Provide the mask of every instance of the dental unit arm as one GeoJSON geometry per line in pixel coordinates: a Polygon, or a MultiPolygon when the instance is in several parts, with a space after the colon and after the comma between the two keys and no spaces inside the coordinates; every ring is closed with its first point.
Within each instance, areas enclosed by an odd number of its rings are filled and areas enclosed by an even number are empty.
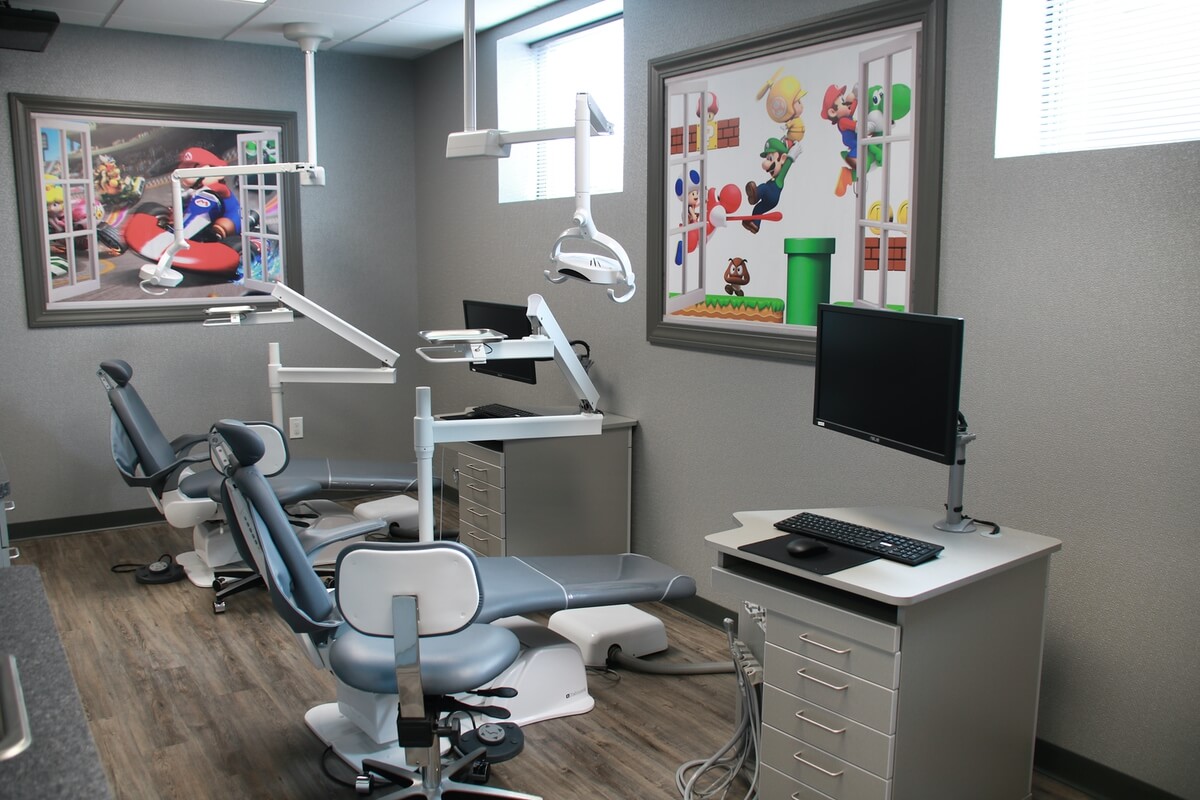
{"type": "Polygon", "coordinates": [[[381,362],[383,366],[374,368],[330,367],[286,367],[282,365],[279,345],[276,341],[269,344],[268,380],[272,404],[272,422],[282,429],[284,425],[283,396],[283,383],[326,383],[393,384],[397,381],[394,366],[400,354],[299,293],[280,283],[269,284],[256,281],[246,281],[248,288],[270,289],[270,295],[287,307],[261,311],[252,306],[218,307],[206,309],[211,318],[204,322],[204,326],[244,325],[292,321],[294,312],[300,313],[381,362]]]}
{"type": "Polygon", "coordinates": [[[414,443],[418,468],[419,540],[425,542],[433,540],[432,460],[435,444],[467,441],[558,437],[600,434],[604,416],[598,411],[599,394],[544,299],[537,293],[528,297],[527,315],[534,333],[522,339],[512,340],[493,330],[481,329],[422,331],[421,336],[432,345],[417,348],[417,354],[430,363],[480,363],[493,360],[553,357],[579,401],[579,413],[496,419],[436,419],[432,416],[430,387],[417,387],[414,423],[414,443]]]}

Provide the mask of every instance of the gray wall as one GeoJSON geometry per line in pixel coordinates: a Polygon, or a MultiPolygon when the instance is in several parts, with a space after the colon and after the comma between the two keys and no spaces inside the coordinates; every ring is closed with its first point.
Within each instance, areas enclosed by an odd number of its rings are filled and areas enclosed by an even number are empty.
{"type": "MultiPolygon", "coordinates": [[[[0,252],[7,254],[0,275],[0,361],[5,377],[0,386],[0,447],[11,474],[17,508],[9,518],[14,524],[148,507],[146,493],[123,486],[108,455],[107,402],[95,373],[101,359],[120,357],[133,364],[136,384],[169,436],[205,428],[219,417],[270,419],[266,361],[269,341],[280,341],[284,364],[296,366],[378,366],[364,354],[311,322],[241,328],[204,328],[198,323],[29,329],[26,320],[7,103],[0,126],[0,181],[7,198],[0,203],[0,252]]],[[[306,295],[402,352],[397,386],[289,386],[285,392],[286,413],[305,417],[306,438],[293,442],[294,454],[326,453],[411,460],[412,377],[417,360],[409,344],[417,304],[412,147],[414,116],[410,65],[406,62],[318,53],[316,63],[318,156],[328,172],[328,186],[301,190],[306,295]]],[[[303,54],[294,47],[260,47],[62,26],[44,54],[0,50],[4,91],[59,96],[288,110],[298,112],[301,151],[306,143],[303,54]]]]}
{"type": "MultiPolygon", "coordinates": [[[[945,176],[939,309],[968,321],[963,409],[980,439],[969,447],[965,497],[969,514],[1062,539],[1064,550],[1053,558],[1039,737],[1181,796],[1200,797],[1200,772],[1191,753],[1200,737],[1200,691],[1194,681],[1200,599],[1189,579],[1200,564],[1195,545],[1200,504],[1200,378],[1197,373],[1200,229],[1195,223],[1200,143],[995,161],[992,153],[1000,4],[991,0],[949,0],[945,176]]],[[[519,301],[531,291],[545,294],[569,335],[591,342],[604,407],[641,421],[635,439],[634,548],[695,575],[704,596],[732,608],[737,600],[711,591],[705,534],[730,527],[736,509],[898,503],[938,509],[946,498],[946,468],[812,427],[812,367],[651,346],[644,339],[645,294],[616,307],[599,291],[574,283],[553,287],[540,276],[549,246],[571,217],[571,200],[497,206],[494,164],[441,161],[445,132],[462,128],[459,49],[450,47],[418,65],[418,180],[428,201],[419,208],[423,326],[457,320],[462,296],[519,301]]],[[[626,0],[626,154],[624,194],[593,197],[593,216],[636,257],[640,278],[646,270],[646,62],[656,57],[798,22],[845,4],[765,0],[748,13],[736,4],[706,0],[626,0]]],[[[481,397],[517,401],[545,397],[568,400],[554,373],[543,369],[544,385],[532,388],[455,372],[435,382],[435,407],[456,408],[481,397]]],[[[495,123],[492,64],[495,34],[479,42],[480,126],[495,123]]]]}
{"type": "MultiPolygon", "coordinates": [[[[965,498],[969,514],[1062,539],[1065,549],[1053,558],[1039,737],[1182,797],[1200,798],[1200,773],[1191,752],[1200,736],[1200,690],[1194,681],[1200,599],[1187,582],[1198,566],[1200,379],[1197,372],[1198,143],[999,161],[991,156],[1000,11],[995,0],[949,0],[946,146],[939,309],[968,320],[963,408],[980,439],[969,448],[965,498]]],[[[444,160],[445,133],[462,128],[461,53],[453,46],[412,66],[385,61],[317,55],[320,153],[332,186],[303,193],[307,293],[404,353],[418,329],[460,324],[462,297],[522,302],[531,291],[543,293],[570,336],[591,342],[603,407],[641,420],[635,439],[634,548],[695,575],[705,597],[734,609],[737,600],[711,591],[705,534],[730,527],[736,509],[898,503],[939,508],[947,492],[945,468],[814,428],[810,421],[812,367],[651,346],[644,339],[645,294],[623,307],[581,284],[549,285],[541,274],[550,245],[571,218],[572,201],[497,205],[495,163],[444,160]],[[359,160],[366,148],[384,163],[359,160]],[[370,202],[372,185],[386,203],[370,202]]],[[[346,363],[354,354],[309,324],[216,332],[179,325],[29,331],[26,327],[12,202],[0,206],[0,245],[13,256],[0,282],[0,362],[5,366],[0,441],[21,502],[15,522],[139,507],[145,501],[117,481],[107,455],[106,418],[93,369],[103,356],[135,357],[144,392],[174,430],[204,425],[215,415],[266,415],[265,343],[278,338],[297,363],[346,363]]],[[[299,52],[66,29],[57,33],[49,54],[81,66],[64,74],[50,72],[47,57],[0,50],[6,91],[303,109],[302,62],[299,52]],[[188,56],[218,57],[238,71],[278,75],[274,85],[204,86],[185,99],[168,87],[189,83],[188,56]]],[[[658,56],[802,21],[844,5],[833,1],[762,0],[752,11],[714,0],[626,0],[626,191],[593,198],[593,216],[632,253],[645,283],[646,62],[658,56]]],[[[415,368],[406,354],[398,386],[289,390],[289,413],[304,413],[310,436],[300,446],[408,457],[413,380],[431,381],[435,410],[457,409],[475,400],[566,404],[572,397],[546,365],[536,388],[467,374],[464,367],[415,368]]],[[[480,125],[495,122],[493,61],[495,33],[479,37],[480,125]]],[[[11,183],[11,157],[1,152],[0,185],[11,183]]]]}

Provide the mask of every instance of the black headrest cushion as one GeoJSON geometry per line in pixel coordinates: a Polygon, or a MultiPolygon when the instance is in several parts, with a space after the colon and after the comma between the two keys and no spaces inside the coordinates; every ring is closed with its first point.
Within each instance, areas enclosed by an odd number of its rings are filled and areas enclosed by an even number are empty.
{"type": "Polygon", "coordinates": [[[231,453],[238,463],[244,466],[252,465],[258,462],[263,456],[265,452],[265,445],[260,436],[242,422],[234,420],[222,420],[214,424],[214,429],[225,441],[231,453]]]}
{"type": "Polygon", "coordinates": [[[132,368],[126,361],[117,359],[102,362],[100,366],[101,370],[105,373],[119,386],[124,386],[132,379],[132,368]]]}

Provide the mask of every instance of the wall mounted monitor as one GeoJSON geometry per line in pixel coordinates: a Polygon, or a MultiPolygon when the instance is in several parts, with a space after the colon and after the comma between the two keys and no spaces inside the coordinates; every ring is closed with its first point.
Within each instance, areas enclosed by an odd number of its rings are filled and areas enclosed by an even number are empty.
{"type": "MultiPolygon", "coordinates": [[[[518,305],[474,300],[463,300],[465,327],[492,329],[512,339],[520,339],[532,335],[532,326],[527,315],[527,307],[518,305]]],[[[505,359],[470,365],[470,371],[531,384],[536,384],[536,367],[534,359],[505,359]]]]}
{"type": "Polygon", "coordinates": [[[818,307],[813,424],[948,465],[955,462],[958,426],[964,326],[961,318],[827,304],[818,307]]]}

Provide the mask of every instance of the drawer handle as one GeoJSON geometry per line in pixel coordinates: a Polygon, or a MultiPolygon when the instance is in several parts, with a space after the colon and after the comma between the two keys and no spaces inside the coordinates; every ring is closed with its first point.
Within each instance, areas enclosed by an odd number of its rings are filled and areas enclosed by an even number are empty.
{"type": "Polygon", "coordinates": [[[476,472],[480,472],[486,474],[488,471],[487,467],[469,463],[466,466],[466,468],[476,472]]]}
{"type": "Polygon", "coordinates": [[[472,483],[473,484],[468,484],[468,488],[476,492],[480,492],[486,494],[488,490],[484,487],[481,487],[472,483]]]}
{"type": "Polygon", "coordinates": [[[797,674],[801,677],[814,682],[831,689],[838,691],[844,691],[848,689],[848,685],[838,686],[827,682],[807,674],[804,669],[797,670],[797,674]]]}
{"type": "Polygon", "coordinates": [[[839,777],[845,772],[840,770],[836,772],[829,771],[820,766],[802,758],[803,751],[794,754],[794,759],[805,765],[817,770],[822,773],[830,777],[839,777]]]}
{"type": "Polygon", "coordinates": [[[478,512],[474,508],[468,507],[468,512],[477,517],[486,519],[488,516],[487,514],[478,512]]]}
{"type": "Polygon", "coordinates": [[[808,633],[805,633],[798,636],[801,641],[818,647],[838,655],[845,655],[850,653],[852,649],[837,649],[831,646],[821,643],[810,638],[808,633]]]}
{"type": "Polygon", "coordinates": [[[487,541],[483,537],[477,536],[472,533],[468,531],[465,531],[466,535],[473,539],[480,542],[487,541]]]}
{"type": "Polygon", "coordinates": [[[837,729],[827,726],[813,719],[806,716],[804,711],[795,712],[795,717],[799,720],[813,725],[823,730],[836,735],[841,735],[846,732],[846,728],[837,729]]]}

